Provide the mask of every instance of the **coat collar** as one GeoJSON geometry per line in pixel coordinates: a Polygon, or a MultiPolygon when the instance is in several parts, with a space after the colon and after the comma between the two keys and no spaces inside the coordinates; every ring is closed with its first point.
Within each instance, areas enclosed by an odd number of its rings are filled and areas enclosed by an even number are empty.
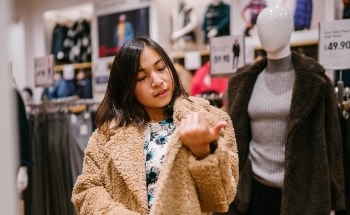
{"type": "MultiPolygon", "coordinates": [[[[116,122],[112,121],[109,126],[110,130],[110,137],[105,146],[104,152],[107,157],[112,157],[114,166],[118,171],[131,191],[136,195],[140,205],[147,207],[147,199],[145,162],[143,130],[139,129],[136,125],[131,125],[120,128],[114,128],[116,122]]],[[[188,114],[193,111],[198,111],[202,108],[209,108],[209,102],[203,99],[192,97],[191,100],[198,100],[194,103],[184,98],[177,99],[174,106],[174,122],[177,126],[181,119],[187,117],[188,114]]],[[[171,169],[175,158],[182,145],[178,140],[177,129],[174,133],[168,146],[166,160],[167,160],[165,169],[171,169]]]]}
{"type": "Polygon", "coordinates": [[[112,135],[107,143],[106,142],[105,151],[108,155],[106,156],[113,158],[113,162],[114,166],[129,188],[131,192],[135,194],[140,205],[144,205],[146,210],[147,204],[146,175],[145,168],[144,140],[142,131],[138,127],[134,125],[130,125],[122,128],[114,129],[112,131],[112,135]]]}
{"type": "MultiPolygon", "coordinates": [[[[292,53],[292,57],[295,73],[295,82],[293,88],[292,100],[291,105],[291,110],[289,116],[289,126],[290,128],[297,125],[305,119],[315,107],[323,95],[322,94],[327,86],[327,82],[324,68],[313,59],[309,57],[304,56],[293,51],[292,53]]],[[[234,78],[230,80],[230,84],[229,90],[235,92],[229,92],[229,94],[234,93],[240,94],[242,108],[246,108],[249,102],[250,96],[254,87],[254,84],[258,75],[264,70],[267,64],[267,58],[263,58],[263,59],[250,66],[245,67],[241,71],[234,75],[234,78]]]]}
{"type": "Polygon", "coordinates": [[[303,56],[296,53],[292,53],[292,59],[295,70],[295,82],[293,90],[291,106],[291,110],[289,116],[289,127],[292,127],[300,123],[307,117],[320,101],[327,86],[327,82],[325,73],[325,69],[313,59],[308,57],[303,56]]]}

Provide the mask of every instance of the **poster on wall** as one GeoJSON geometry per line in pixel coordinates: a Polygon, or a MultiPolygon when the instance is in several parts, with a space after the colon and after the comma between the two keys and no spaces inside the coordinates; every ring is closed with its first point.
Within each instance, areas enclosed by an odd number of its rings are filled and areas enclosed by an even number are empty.
{"type": "Polygon", "coordinates": [[[143,7],[135,9],[122,11],[97,16],[98,32],[98,43],[99,51],[98,55],[100,59],[101,58],[110,56],[114,56],[121,46],[132,39],[136,36],[145,35],[149,35],[149,7],[143,7]]]}

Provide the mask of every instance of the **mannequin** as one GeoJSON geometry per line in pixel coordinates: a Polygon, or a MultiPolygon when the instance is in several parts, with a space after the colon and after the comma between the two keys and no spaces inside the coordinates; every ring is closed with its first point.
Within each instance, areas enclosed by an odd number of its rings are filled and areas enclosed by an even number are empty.
{"type": "Polygon", "coordinates": [[[178,8],[172,12],[171,16],[172,30],[171,39],[173,43],[173,48],[176,50],[192,50],[196,49],[196,37],[195,30],[198,24],[198,19],[195,13],[194,8],[187,4],[185,0],[177,0],[178,4],[178,8]]]}
{"type": "Polygon", "coordinates": [[[246,36],[250,36],[250,33],[251,29],[255,26],[257,19],[258,14],[259,16],[260,11],[264,9],[267,5],[266,1],[264,0],[249,0],[249,1],[245,7],[241,10],[241,16],[243,20],[246,25],[244,32],[245,37],[246,36]],[[248,11],[249,9],[249,13],[250,17],[248,19],[246,16],[246,11],[248,11]]]}
{"type": "Polygon", "coordinates": [[[344,167],[343,169],[341,130],[337,110],[337,105],[332,82],[325,73],[325,69],[314,59],[291,51],[290,40],[294,28],[292,13],[286,8],[280,5],[268,6],[259,13],[257,20],[257,32],[262,48],[266,51],[267,56],[251,65],[240,68],[229,80],[227,95],[228,112],[234,124],[238,147],[240,176],[236,199],[231,205],[229,214],[267,214],[271,215],[302,214],[328,214],[333,210],[339,211],[345,209],[344,167]]]}
{"type": "Polygon", "coordinates": [[[202,29],[204,33],[205,38],[204,39],[204,43],[207,44],[209,43],[209,39],[213,37],[223,36],[230,35],[230,6],[222,1],[223,0],[211,0],[211,1],[207,8],[204,16],[204,20],[202,25],[202,29]]]}

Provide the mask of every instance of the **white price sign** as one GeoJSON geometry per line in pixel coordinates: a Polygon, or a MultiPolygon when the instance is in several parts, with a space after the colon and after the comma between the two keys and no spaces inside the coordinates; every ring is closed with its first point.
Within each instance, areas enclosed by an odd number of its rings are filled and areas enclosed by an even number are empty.
{"type": "Polygon", "coordinates": [[[319,63],[327,69],[346,69],[350,68],[350,19],[345,19],[343,20],[337,20],[329,22],[321,22],[319,28],[319,63]]]}
{"type": "Polygon", "coordinates": [[[38,87],[47,87],[53,85],[54,79],[53,80],[54,72],[54,62],[53,55],[49,55],[49,56],[35,58],[34,61],[34,72],[35,78],[34,76],[35,82],[35,86],[38,87]]]}
{"type": "Polygon", "coordinates": [[[210,70],[212,76],[219,75],[217,76],[225,75],[229,75],[237,71],[240,66],[244,65],[244,42],[242,34],[237,36],[226,36],[216,37],[210,38],[210,70]]]}

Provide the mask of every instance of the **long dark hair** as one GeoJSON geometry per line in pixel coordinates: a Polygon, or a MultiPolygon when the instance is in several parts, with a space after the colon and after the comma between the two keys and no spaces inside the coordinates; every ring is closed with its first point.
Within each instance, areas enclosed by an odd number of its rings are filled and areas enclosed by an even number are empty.
{"type": "Polygon", "coordinates": [[[105,95],[97,110],[95,121],[97,127],[100,128],[105,122],[109,122],[115,118],[117,127],[125,126],[135,122],[141,128],[149,121],[149,117],[145,111],[142,105],[137,102],[135,95],[135,91],[137,75],[140,64],[140,56],[145,46],[152,48],[158,53],[170,71],[174,85],[174,91],[172,99],[166,109],[170,117],[171,116],[175,99],[181,96],[188,97],[188,96],[182,85],[172,61],[163,48],[158,43],[146,36],[140,36],[124,44],[116,54],[111,69],[111,71],[105,95]]]}

